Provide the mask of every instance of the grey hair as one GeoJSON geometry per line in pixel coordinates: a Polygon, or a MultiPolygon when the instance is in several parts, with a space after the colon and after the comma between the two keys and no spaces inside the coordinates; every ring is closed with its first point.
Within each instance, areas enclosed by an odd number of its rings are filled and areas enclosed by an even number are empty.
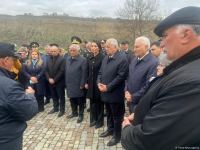
{"type": "Polygon", "coordinates": [[[148,38],[145,36],[141,36],[135,39],[138,40],[142,40],[147,47],[147,49],[150,49],[150,42],[149,38],[148,38]]]}
{"type": "Polygon", "coordinates": [[[190,24],[192,25],[188,24],[180,24],[176,26],[179,30],[178,31],[183,28],[191,28],[195,34],[199,35],[200,37],[200,25],[194,25],[190,24]]]}
{"type": "Polygon", "coordinates": [[[70,45],[69,49],[75,49],[79,51],[80,51],[80,46],[77,44],[74,44],[70,45]]]}
{"type": "Polygon", "coordinates": [[[118,41],[116,39],[112,38],[109,39],[108,40],[107,38],[106,43],[108,43],[114,46],[118,49],[119,48],[118,41]]]}

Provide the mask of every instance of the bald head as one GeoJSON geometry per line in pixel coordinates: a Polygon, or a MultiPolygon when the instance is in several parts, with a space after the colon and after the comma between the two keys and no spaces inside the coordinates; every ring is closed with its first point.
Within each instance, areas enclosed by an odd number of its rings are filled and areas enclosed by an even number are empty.
{"type": "Polygon", "coordinates": [[[75,57],[79,55],[80,47],[78,44],[73,44],[71,45],[70,45],[69,49],[69,53],[71,57],[75,57]]]}
{"type": "Polygon", "coordinates": [[[140,58],[144,56],[148,51],[150,47],[150,41],[147,37],[143,36],[136,38],[134,45],[134,52],[136,56],[140,58]]]}
{"type": "Polygon", "coordinates": [[[106,51],[107,55],[111,56],[118,51],[119,47],[118,45],[118,41],[116,39],[112,38],[111,38],[107,40],[106,43],[106,51]]]}

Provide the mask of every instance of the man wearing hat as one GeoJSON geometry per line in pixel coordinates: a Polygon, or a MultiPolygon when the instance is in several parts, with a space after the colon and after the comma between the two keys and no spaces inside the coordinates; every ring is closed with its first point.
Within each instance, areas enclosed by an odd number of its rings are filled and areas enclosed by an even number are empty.
{"type": "Polygon", "coordinates": [[[39,47],[39,43],[37,42],[31,42],[30,45],[31,48],[38,48],[39,47]]]}
{"type": "Polygon", "coordinates": [[[106,40],[101,40],[101,51],[105,56],[106,54],[106,40]]]}
{"type": "Polygon", "coordinates": [[[162,44],[167,51],[167,55],[168,59],[172,60],[172,63],[164,69],[163,74],[153,80],[149,88],[141,99],[135,111],[135,114],[124,118],[122,134],[122,144],[125,149],[132,150],[147,150],[145,149],[155,150],[190,149],[199,149],[200,141],[200,121],[199,117],[200,111],[200,70],[199,66],[200,62],[200,7],[186,7],[177,11],[165,19],[156,27],[154,31],[158,36],[162,37],[162,44]]]}
{"type": "Polygon", "coordinates": [[[121,41],[120,47],[121,45],[120,49],[123,53],[124,52],[127,58],[129,64],[130,64],[132,60],[134,55],[132,50],[129,49],[129,42],[127,41],[123,41],[122,43],[121,41]]]}
{"type": "Polygon", "coordinates": [[[71,43],[74,44],[81,44],[82,42],[82,40],[77,36],[72,36],[71,39],[71,43]]]}
{"type": "MultiPolygon", "coordinates": [[[[76,36],[72,36],[71,39],[71,44],[76,44],[80,46],[81,44],[85,44],[86,46],[86,42],[81,43],[83,42],[82,41],[80,37],[76,36]]],[[[80,50],[80,55],[82,56],[85,52],[85,48],[81,49],[80,50]]]]}
{"type": "Polygon", "coordinates": [[[26,128],[26,121],[30,120],[33,116],[35,116],[38,111],[37,102],[34,96],[34,90],[30,87],[24,91],[21,85],[17,82],[11,79],[11,75],[10,70],[12,69],[16,55],[14,51],[14,46],[10,44],[4,43],[0,43],[0,98],[0,149],[3,150],[22,150],[23,133],[26,128]]]}

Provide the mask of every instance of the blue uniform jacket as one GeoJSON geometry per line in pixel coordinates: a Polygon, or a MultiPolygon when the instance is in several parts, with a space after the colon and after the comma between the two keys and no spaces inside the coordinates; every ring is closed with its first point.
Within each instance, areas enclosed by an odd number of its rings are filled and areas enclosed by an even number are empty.
{"type": "MultiPolygon", "coordinates": [[[[34,96],[34,94],[25,94],[24,90],[20,83],[17,82],[11,79],[10,78],[9,72],[2,68],[0,68],[0,113],[0,147],[6,143],[12,142],[14,140],[21,136],[26,128],[26,121],[30,120],[33,116],[35,116],[38,111],[38,107],[37,102],[34,96]]],[[[16,148],[13,145],[13,150],[16,148]]]]}

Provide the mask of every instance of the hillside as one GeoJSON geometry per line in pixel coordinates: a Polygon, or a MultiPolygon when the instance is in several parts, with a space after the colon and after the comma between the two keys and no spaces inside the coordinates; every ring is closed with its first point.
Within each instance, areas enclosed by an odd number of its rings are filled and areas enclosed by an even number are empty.
{"type": "MultiPolygon", "coordinates": [[[[18,45],[29,43],[32,41],[37,41],[43,46],[49,43],[57,43],[62,46],[66,48],[70,44],[70,40],[71,36],[76,35],[81,36],[82,40],[105,39],[112,37],[116,38],[120,41],[124,39],[128,40],[132,43],[134,39],[129,29],[131,28],[128,24],[126,24],[124,20],[119,19],[103,18],[94,19],[90,18],[83,18],[64,16],[25,16],[27,15],[16,16],[0,15],[0,41],[15,43],[18,45]]],[[[150,30],[145,34],[154,40],[155,36],[151,31],[154,27],[154,23],[148,21],[147,28],[150,30]]]]}

